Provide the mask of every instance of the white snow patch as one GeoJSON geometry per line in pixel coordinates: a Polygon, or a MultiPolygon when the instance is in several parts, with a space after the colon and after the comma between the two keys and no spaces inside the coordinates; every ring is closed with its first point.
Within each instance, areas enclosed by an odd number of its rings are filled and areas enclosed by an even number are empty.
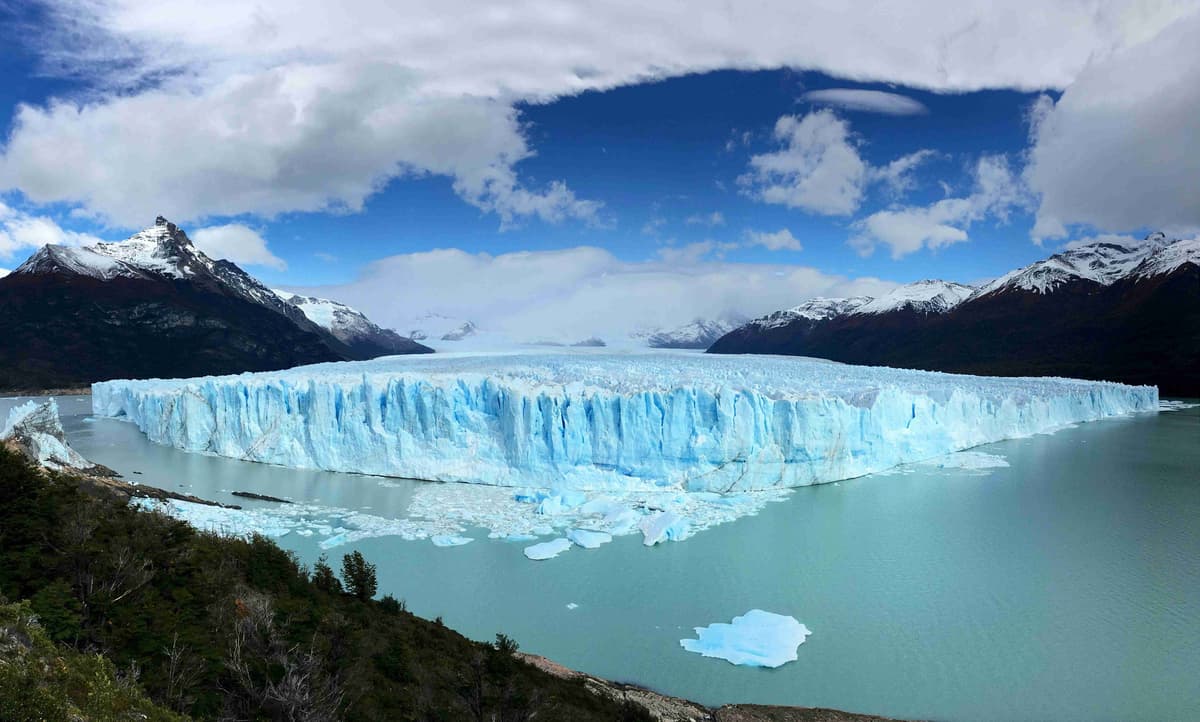
{"type": "Polygon", "coordinates": [[[798,658],[797,649],[811,633],[809,629],[794,618],[757,609],[753,609],[741,616],[734,617],[731,624],[715,623],[706,627],[695,627],[698,639],[684,639],[679,642],[685,650],[705,656],[724,659],[736,665],[775,668],[798,658]]]}

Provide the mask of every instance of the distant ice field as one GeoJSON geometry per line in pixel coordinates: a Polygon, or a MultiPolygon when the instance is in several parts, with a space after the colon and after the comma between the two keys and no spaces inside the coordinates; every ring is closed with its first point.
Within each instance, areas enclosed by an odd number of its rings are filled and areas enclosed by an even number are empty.
{"type": "Polygon", "coordinates": [[[616,490],[671,489],[727,493],[802,486],[858,476],[996,441],[1050,431],[1066,425],[1158,409],[1156,388],[1053,378],[998,378],[855,366],[795,357],[706,355],[686,352],[540,351],[391,357],[365,362],[322,364],[275,372],[176,380],[110,381],[93,385],[94,414],[131,420],[153,441],[186,450],[286,466],[431,480],[556,489],[616,490]]]}

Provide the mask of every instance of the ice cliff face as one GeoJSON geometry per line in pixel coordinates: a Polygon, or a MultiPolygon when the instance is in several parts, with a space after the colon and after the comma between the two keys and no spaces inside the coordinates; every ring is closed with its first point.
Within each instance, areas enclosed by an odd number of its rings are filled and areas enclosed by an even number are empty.
{"type": "Polygon", "coordinates": [[[290,371],[166,381],[107,381],[92,386],[95,414],[129,419],[155,441],[187,450],[290,466],[444,481],[583,489],[679,488],[694,491],[728,492],[800,486],[853,477],[993,441],[1047,431],[1062,425],[1158,408],[1156,388],[1045,378],[992,378],[844,365],[808,359],[656,353],[575,352],[392,358],[366,362],[315,365],[290,371]]]}
{"type": "Polygon", "coordinates": [[[10,410],[9,415],[0,433],[0,441],[14,446],[32,462],[55,471],[73,470],[100,476],[116,476],[108,467],[94,464],[86,459],[67,444],[63,427],[59,416],[57,403],[53,398],[43,403],[31,401],[10,410]]]}

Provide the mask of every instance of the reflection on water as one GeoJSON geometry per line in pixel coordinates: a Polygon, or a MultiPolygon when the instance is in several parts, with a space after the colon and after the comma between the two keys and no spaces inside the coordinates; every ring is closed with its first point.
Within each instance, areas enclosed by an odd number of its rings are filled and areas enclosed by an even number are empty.
{"type": "MultiPolygon", "coordinates": [[[[1200,460],[1200,408],[1089,424],[1048,436],[998,443],[977,450],[1008,462],[980,469],[927,466],[797,491],[753,516],[710,529],[686,541],[647,549],[633,536],[536,564],[523,558],[521,544],[487,539],[486,530],[469,530],[475,543],[449,548],[388,536],[332,548],[331,555],[357,548],[379,565],[380,590],[407,599],[410,609],[482,639],[504,630],[526,649],[596,674],[635,682],[709,703],[739,701],[835,707],[907,717],[971,719],[1194,719],[1200,717],[1200,460]],[[774,670],[742,668],[687,653],[678,644],[695,628],[754,608],[795,616],[812,631],[795,662],[774,670]]],[[[313,471],[296,471],[180,452],[150,444],[130,425],[111,420],[86,420],[90,402],[85,397],[59,399],[70,441],[87,457],[123,472],[125,477],[259,510],[271,505],[230,496],[241,489],[393,519],[404,518],[422,483],[313,471]]],[[[309,563],[322,553],[318,537],[290,533],[277,539],[309,563]]]]}

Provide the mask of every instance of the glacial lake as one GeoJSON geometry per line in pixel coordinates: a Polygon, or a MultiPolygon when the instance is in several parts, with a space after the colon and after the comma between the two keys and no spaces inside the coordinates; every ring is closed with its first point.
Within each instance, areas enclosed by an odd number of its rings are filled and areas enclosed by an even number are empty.
{"type": "MultiPolygon", "coordinates": [[[[906,718],[951,719],[1198,719],[1200,713],[1200,408],[1102,421],[977,449],[1004,457],[1009,467],[971,470],[919,466],[800,490],[750,516],[705,530],[685,541],[645,548],[637,534],[539,563],[523,557],[524,544],[491,539],[474,529],[470,545],[444,548],[389,536],[328,549],[331,561],[356,548],[379,566],[380,590],[406,600],[410,610],[482,640],[504,631],[528,650],[581,670],[711,704],[746,702],[830,707],[906,718]],[[678,644],[697,627],[728,620],[755,607],[795,617],[813,630],[795,662],[773,670],[739,667],[686,652],[678,644]]],[[[293,470],[186,453],[150,444],[130,423],[90,417],[90,398],[59,398],[68,439],[80,453],[137,481],[254,509],[278,507],[231,496],[231,490],[250,491],[402,518],[421,482],[293,470]]],[[[322,552],[316,537],[287,534],[276,539],[310,565],[322,552]]],[[[0,398],[0,416],[16,401],[0,398]]]]}

